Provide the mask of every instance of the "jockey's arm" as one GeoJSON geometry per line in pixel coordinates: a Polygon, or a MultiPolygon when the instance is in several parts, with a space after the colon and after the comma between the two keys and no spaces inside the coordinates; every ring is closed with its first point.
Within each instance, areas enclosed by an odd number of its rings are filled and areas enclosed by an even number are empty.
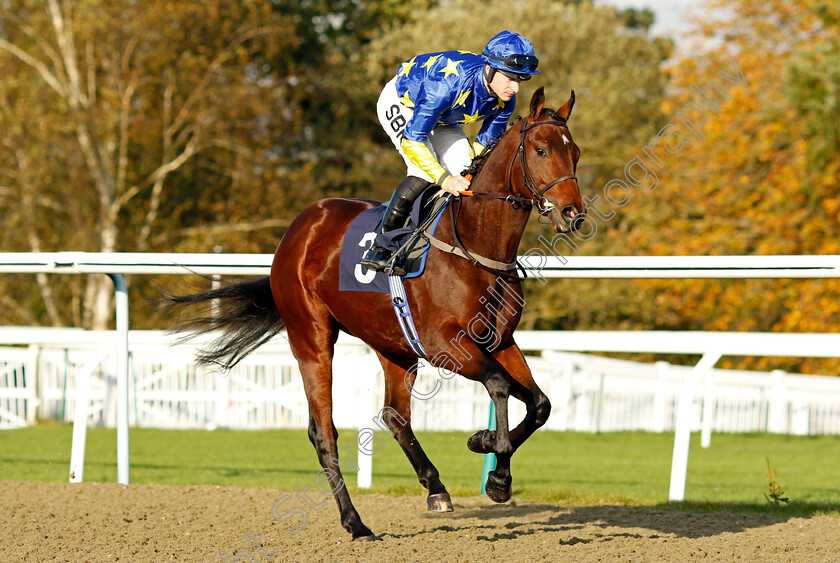
{"type": "Polygon", "coordinates": [[[435,183],[439,185],[446,191],[457,196],[459,191],[463,191],[469,189],[469,180],[460,175],[456,176],[450,175],[433,156],[424,142],[420,141],[413,141],[404,137],[401,143],[401,147],[410,160],[435,180],[435,183]]]}
{"type": "Polygon", "coordinates": [[[494,140],[495,136],[499,135],[505,131],[507,124],[511,117],[515,107],[515,98],[506,104],[500,113],[491,119],[486,119],[476,136],[473,146],[476,155],[480,154],[489,143],[494,140]]]}
{"type": "Polygon", "coordinates": [[[422,170],[447,192],[457,195],[459,191],[469,189],[469,180],[459,175],[453,176],[441,165],[425,144],[430,133],[438,123],[445,108],[452,106],[454,93],[443,84],[429,83],[415,105],[414,114],[407,124],[404,132],[404,136],[401,142],[401,147],[408,159],[422,170]]]}

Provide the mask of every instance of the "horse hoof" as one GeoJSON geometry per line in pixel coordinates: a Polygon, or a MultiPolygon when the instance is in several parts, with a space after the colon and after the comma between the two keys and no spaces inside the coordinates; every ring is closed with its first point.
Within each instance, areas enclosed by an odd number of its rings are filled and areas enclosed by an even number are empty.
{"type": "Polygon", "coordinates": [[[492,430],[488,430],[484,429],[476,432],[468,438],[467,445],[469,450],[481,454],[492,453],[496,438],[496,432],[492,430]]]}
{"type": "Polygon", "coordinates": [[[353,540],[351,541],[358,542],[366,542],[381,541],[381,538],[373,534],[369,534],[371,535],[366,535],[353,538],[353,540]]]}
{"type": "Polygon", "coordinates": [[[485,492],[490,499],[497,503],[506,503],[511,497],[511,484],[512,480],[510,476],[503,479],[498,477],[492,472],[490,472],[485,486],[485,492]]]}
{"type": "Polygon", "coordinates": [[[438,512],[452,512],[454,509],[449,494],[445,492],[446,493],[434,494],[430,494],[427,498],[427,510],[438,512]]]}

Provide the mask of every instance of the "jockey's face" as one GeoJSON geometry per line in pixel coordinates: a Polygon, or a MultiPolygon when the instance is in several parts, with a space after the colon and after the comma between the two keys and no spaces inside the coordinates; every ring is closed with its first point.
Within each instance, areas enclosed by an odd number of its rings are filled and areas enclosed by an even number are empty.
{"type": "Polygon", "coordinates": [[[491,92],[493,92],[503,101],[507,102],[518,93],[520,85],[520,81],[509,77],[502,73],[503,72],[495,71],[493,75],[492,79],[488,85],[491,92]]]}

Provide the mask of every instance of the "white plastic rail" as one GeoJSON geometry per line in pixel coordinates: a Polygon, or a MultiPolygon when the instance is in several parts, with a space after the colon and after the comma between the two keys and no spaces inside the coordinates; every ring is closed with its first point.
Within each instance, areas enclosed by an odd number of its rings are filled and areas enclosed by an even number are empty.
{"type": "MultiPolygon", "coordinates": [[[[118,398],[117,419],[118,483],[129,484],[128,380],[127,340],[128,328],[128,297],[122,274],[268,275],[273,254],[95,253],[70,251],[49,253],[0,253],[0,273],[23,273],[108,274],[114,282],[117,294],[116,327],[118,354],[118,398]]],[[[799,278],[840,278],[840,255],[811,256],[791,255],[744,256],[612,256],[608,257],[558,256],[555,247],[532,248],[520,258],[520,262],[532,276],[539,278],[621,278],[633,279],[764,278],[784,279],[799,278]]],[[[681,426],[678,414],[670,495],[671,500],[682,500],[684,493],[688,448],[682,444],[689,434],[687,426],[681,426]]],[[[693,390],[702,378],[705,369],[709,369],[726,350],[716,348],[703,351],[704,356],[687,382],[679,409],[690,408],[682,403],[689,400],[689,383],[693,390]]],[[[564,336],[564,346],[570,345],[564,336]]]]}

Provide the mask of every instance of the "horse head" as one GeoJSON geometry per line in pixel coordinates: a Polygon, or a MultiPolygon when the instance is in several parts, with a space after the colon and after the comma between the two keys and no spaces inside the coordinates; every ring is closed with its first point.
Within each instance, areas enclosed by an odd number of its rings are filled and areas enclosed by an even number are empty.
{"type": "Polygon", "coordinates": [[[511,174],[508,179],[512,190],[519,193],[524,197],[532,197],[539,202],[536,206],[541,215],[549,216],[556,233],[575,231],[585,218],[585,205],[580,194],[576,174],[576,168],[580,155],[580,151],[573,139],[567,124],[575,101],[574,90],[567,102],[555,111],[544,107],[546,100],[541,86],[532,96],[529,115],[520,122],[518,156],[513,157],[508,168],[509,174],[514,168],[514,161],[517,157],[522,174],[511,174]]]}

